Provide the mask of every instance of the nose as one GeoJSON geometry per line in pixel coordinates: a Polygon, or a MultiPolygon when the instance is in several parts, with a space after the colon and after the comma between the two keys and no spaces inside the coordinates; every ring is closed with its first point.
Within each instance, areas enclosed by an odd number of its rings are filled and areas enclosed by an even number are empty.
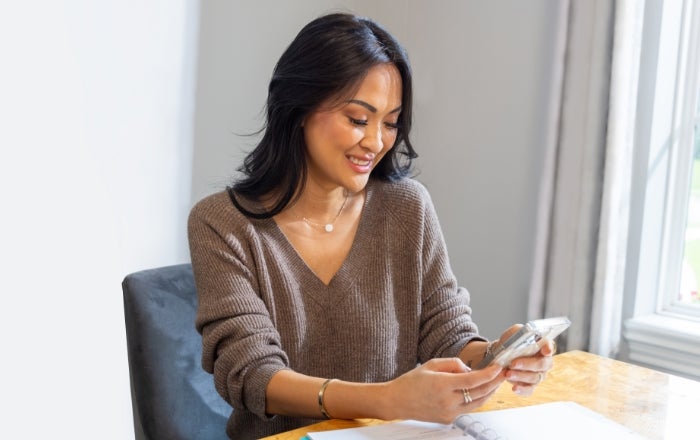
{"type": "Polygon", "coordinates": [[[360,143],[360,146],[374,153],[378,153],[382,151],[384,146],[382,136],[382,128],[380,124],[376,127],[368,127],[365,131],[364,136],[360,143]]]}

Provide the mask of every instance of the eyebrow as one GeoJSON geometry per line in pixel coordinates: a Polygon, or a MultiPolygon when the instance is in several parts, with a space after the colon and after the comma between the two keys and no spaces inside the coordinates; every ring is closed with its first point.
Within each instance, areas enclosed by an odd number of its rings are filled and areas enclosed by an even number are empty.
{"type": "MultiPolygon", "coordinates": [[[[347,102],[349,103],[353,103],[361,106],[364,107],[373,113],[377,113],[377,108],[368,103],[364,101],[355,99],[352,99],[347,102]]],[[[399,112],[401,110],[402,106],[398,106],[398,107],[394,109],[389,112],[390,114],[393,113],[399,112]]]]}

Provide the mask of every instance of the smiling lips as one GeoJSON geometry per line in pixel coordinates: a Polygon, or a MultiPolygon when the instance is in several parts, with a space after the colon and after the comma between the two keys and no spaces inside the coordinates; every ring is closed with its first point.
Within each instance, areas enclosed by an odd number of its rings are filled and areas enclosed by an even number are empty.
{"type": "Polygon", "coordinates": [[[371,170],[371,166],[374,160],[370,159],[362,159],[352,156],[347,156],[350,163],[354,165],[353,168],[360,172],[367,172],[371,170]]]}

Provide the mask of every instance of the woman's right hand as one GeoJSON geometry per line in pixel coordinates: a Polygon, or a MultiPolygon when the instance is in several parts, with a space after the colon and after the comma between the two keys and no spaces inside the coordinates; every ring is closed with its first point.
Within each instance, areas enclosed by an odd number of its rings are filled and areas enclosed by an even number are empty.
{"type": "Polygon", "coordinates": [[[492,395],[505,379],[503,368],[496,364],[480,370],[471,371],[459,358],[437,358],[429,361],[393,380],[386,383],[386,391],[383,395],[384,419],[411,419],[450,424],[458,415],[481,407],[492,395]]]}

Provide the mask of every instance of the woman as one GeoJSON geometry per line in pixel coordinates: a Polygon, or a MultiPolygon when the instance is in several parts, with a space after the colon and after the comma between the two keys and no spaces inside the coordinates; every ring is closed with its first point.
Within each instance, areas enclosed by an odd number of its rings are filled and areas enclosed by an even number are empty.
{"type": "Polygon", "coordinates": [[[325,417],[348,418],[415,419],[448,423],[457,415],[481,406],[505,379],[513,383],[514,392],[528,395],[551,367],[552,346],[546,343],[538,355],[519,359],[507,370],[495,365],[471,372],[490,346],[472,322],[468,291],[458,286],[449,264],[446,248],[431,199],[423,186],[408,177],[416,154],[409,139],[412,107],[411,71],[404,49],[388,32],[371,20],[347,14],[332,14],[316,19],[303,28],[277,63],[269,87],[266,128],[260,142],[244,161],[241,178],[229,189],[205,198],[192,209],[189,224],[190,249],[200,303],[196,325],[203,338],[203,368],[213,373],[217,390],[234,408],[226,432],[234,438],[257,438],[311,423],[325,417]]]}

